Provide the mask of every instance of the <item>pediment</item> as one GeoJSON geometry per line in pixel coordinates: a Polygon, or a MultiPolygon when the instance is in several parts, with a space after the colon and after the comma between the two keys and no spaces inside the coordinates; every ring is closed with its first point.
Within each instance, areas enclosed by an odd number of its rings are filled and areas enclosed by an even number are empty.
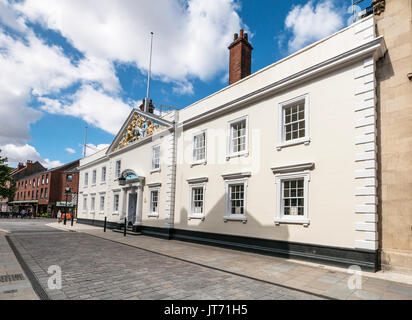
{"type": "Polygon", "coordinates": [[[145,112],[135,109],[133,109],[131,113],[118,133],[109,148],[107,152],[108,153],[114,152],[122,149],[128,146],[144,140],[159,132],[172,127],[172,123],[170,122],[155,116],[153,114],[145,112]]]}

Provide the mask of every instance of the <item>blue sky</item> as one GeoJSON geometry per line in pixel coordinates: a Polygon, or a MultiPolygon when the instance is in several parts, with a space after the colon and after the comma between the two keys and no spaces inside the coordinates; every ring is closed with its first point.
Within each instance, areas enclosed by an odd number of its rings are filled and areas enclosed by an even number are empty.
{"type": "Polygon", "coordinates": [[[348,25],[350,0],[294,0],[286,1],[262,0],[258,1],[246,0],[174,0],[141,1],[133,0],[114,1],[110,0],[41,0],[0,0],[0,147],[12,166],[18,161],[37,160],[50,168],[82,157],[84,129],[88,125],[88,141],[93,149],[109,144],[132,108],[145,97],[150,37],[150,31],[155,32],[153,58],[153,78],[151,84],[151,97],[154,102],[182,108],[226,86],[228,82],[228,45],[241,27],[249,32],[249,38],[254,48],[252,56],[252,73],[348,25]]]}

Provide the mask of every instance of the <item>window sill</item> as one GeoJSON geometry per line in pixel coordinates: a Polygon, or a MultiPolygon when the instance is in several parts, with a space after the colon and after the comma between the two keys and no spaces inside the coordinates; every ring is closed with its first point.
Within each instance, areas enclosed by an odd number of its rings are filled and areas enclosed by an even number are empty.
{"type": "Polygon", "coordinates": [[[149,212],[148,217],[158,218],[159,216],[159,214],[157,213],[150,213],[149,212]]]}
{"type": "Polygon", "coordinates": [[[106,184],[106,181],[103,181],[99,184],[103,185],[106,184]]]}
{"type": "Polygon", "coordinates": [[[119,213],[120,212],[116,211],[111,214],[113,215],[119,215],[119,213]]]}
{"type": "Polygon", "coordinates": [[[278,226],[281,224],[300,224],[304,226],[304,227],[308,227],[310,223],[310,220],[302,218],[303,219],[289,219],[286,218],[282,219],[275,219],[275,225],[278,226]]]}
{"type": "Polygon", "coordinates": [[[195,219],[199,219],[203,221],[205,220],[205,216],[203,215],[195,214],[191,214],[188,216],[188,220],[195,219]]]}
{"type": "Polygon", "coordinates": [[[104,214],[104,211],[99,211],[99,214],[104,214]]]}
{"type": "Polygon", "coordinates": [[[150,171],[150,174],[156,173],[160,173],[161,171],[160,167],[159,169],[154,169],[150,171]]]}
{"type": "Polygon", "coordinates": [[[189,165],[191,166],[189,167],[192,167],[200,165],[206,165],[207,163],[207,161],[205,160],[201,160],[203,161],[193,162],[189,165]]]}
{"type": "Polygon", "coordinates": [[[91,187],[95,187],[96,185],[96,183],[92,184],[91,183],[91,187]]]}
{"type": "Polygon", "coordinates": [[[90,211],[89,213],[93,215],[95,214],[95,211],[90,211]]]}
{"type": "Polygon", "coordinates": [[[242,215],[238,214],[240,215],[235,215],[225,216],[223,217],[224,221],[224,222],[231,221],[243,221],[241,222],[246,223],[247,221],[247,219],[245,215],[242,215]]]}
{"type": "Polygon", "coordinates": [[[235,153],[227,155],[226,158],[227,161],[231,159],[231,158],[242,157],[242,156],[247,157],[249,156],[249,152],[248,151],[244,151],[246,152],[235,153]]]}
{"type": "Polygon", "coordinates": [[[309,145],[310,143],[310,138],[305,138],[301,139],[298,139],[286,142],[283,142],[275,147],[279,151],[283,148],[291,146],[299,145],[300,144],[309,145]]]}

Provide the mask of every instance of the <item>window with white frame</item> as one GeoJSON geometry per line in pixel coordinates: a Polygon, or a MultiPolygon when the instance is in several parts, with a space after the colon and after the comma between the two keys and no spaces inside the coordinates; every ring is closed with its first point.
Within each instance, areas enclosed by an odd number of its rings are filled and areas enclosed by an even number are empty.
{"type": "Polygon", "coordinates": [[[202,132],[194,135],[193,138],[193,163],[200,163],[206,161],[206,132],[204,131],[202,132]]]}
{"type": "Polygon", "coordinates": [[[102,166],[101,177],[101,182],[105,182],[106,180],[106,166],[104,166],[103,168],[102,166]]]}
{"type": "Polygon", "coordinates": [[[149,216],[158,216],[158,213],[159,189],[153,189],[151,190],[150,191],[150,209],[149,216]]]}
{"type": "Polygon", "coordinates": [[[283,192],[282,203],[282,214],[285,216],[304,216],[304,180],[302,177],[301,179],[285,180],[282,181],[282,188],[283,192]]]}
{"type": "Polygon", "coordinates": [[[279,117],[280,121],[279,134],[279,141],[278,148],[282,148],[280,147],[290,145],[301,143],[309,143],[309,125],[308,121],[309,117],[308,112],[309,114],[309,100],[307,95],[284,102],[279,105],[279,117]]]}
{"type": "Polygon", "coordinates": [[[277,190],[277,207],[275,219],[275,223],[278,224],[283,222],[288,223],[298,223],[306,225],[309,224],[308,213],[308,184],[310,180],[310,175],[309,171],[300,172],[277,174],[275,175],[275,179],[277,190]]]}
{"type": "Polygon", "coordinates": [[[95,211],[95,198],[93,195],[91,198],[91,202],[90,211],[93,212],[95,211]]]}
{"type": "Polygon", "coordinates": [[[86,212],[87,210],[87,196],[83,196],[83,211],[86,212]]]}
{"type": "Polygon", "coordinates": [[[88,174],[87,171],[84,175],[84,186],[88,186],[88,174]]]}
{"type": "Polygon", "coordinates": [[[189,216],[189,218],[204,218],[204,206],[205,188],[205,184],[198,184],[196,185],[192,185],[190,186],[191,202],[191,208],[189,216]]]}
{"type": "Polygon", "coordinates": [[[119,210],[119,194],[114,194],[113,201],[113,210],[116,214],[119,210]]]}
{"type": "Polygon", "coordinates": [[[234,156],[246,154],[248,153],[248,118],[246,115],[245,117],[238,119],[229,122],[229,140],[228,144],[229,148],[228,156],[234,156]]]}
{"type": "Polygon", "coordinates": [[[156,146],[154,146],[152,150],[152,169],[153,171],[158,170],[160,170],[160,145],[156,146]]]}
{"type": "Polygon", "coordinates": [[[115,178],[119,178],[121,174],[121,160],[117,160],[115,166],[115,178]]]}
{"type": "Polygon", "coordinates": [[[237,220],[246,221],[246,201],[247,183],[247,179],[239,179],[226,182],[226,213],[223,220],[237,220]]]}
{"type": "Polygon", "coordinates": [[[100,204],[99,209],[100,213],[103,213],[104,211],[105,200],[105,196],[103,195],[101,195],[100,198],[100,204]]]}
{"type": "Polygon", "coordinates": [[[93,170],[92,175],[92,185],[95,185],[96,184],[97,174],[97,170],[95,170],[97,169],[93,170]]]}

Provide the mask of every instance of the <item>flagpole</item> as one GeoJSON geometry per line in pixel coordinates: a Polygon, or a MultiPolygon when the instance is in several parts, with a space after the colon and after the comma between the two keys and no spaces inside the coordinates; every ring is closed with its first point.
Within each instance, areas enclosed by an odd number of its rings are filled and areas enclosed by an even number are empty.
{"type": "Polygon", "coordinates": [[[151,71],[152,56],[153,42],[153,32],[151,32],[151,44],[150,49],[149,66],[148,73],[147,88],[147,92],[145,102],[145,112],[149,112],[149,101],[150,89],[151,71]]]}

